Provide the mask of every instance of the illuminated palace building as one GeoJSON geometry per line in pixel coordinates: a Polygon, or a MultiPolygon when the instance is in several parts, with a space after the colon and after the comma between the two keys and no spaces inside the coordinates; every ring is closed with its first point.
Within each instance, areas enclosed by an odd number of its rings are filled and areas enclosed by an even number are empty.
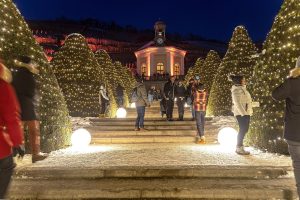
{"type": "Polygon", "coordinates": [[[157,21],[154,26],[155,31],[155,35],[154,39],[142,47],[135,51],[135,55],[137,59],[137,73],[141,76],[145,77],[147,79],[157,79],[160,77],[164,78],[166,76],[184,76],[185,71],[184,68],[186,51],[179,48],[174,44],[166,39],[166,24],[161,21],[157,21]]]}

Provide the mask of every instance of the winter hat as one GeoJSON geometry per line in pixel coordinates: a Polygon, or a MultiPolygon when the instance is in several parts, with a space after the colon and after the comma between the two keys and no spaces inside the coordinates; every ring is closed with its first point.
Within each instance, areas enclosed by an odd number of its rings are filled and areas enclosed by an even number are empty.
{"type": "Polygon", "coordinates": [[[300,58],[299,56],[296,62],[296,68],[300,68],[300,58]]]}
{"type": "Polygon", "coordinates": [[[296,64],[295,68],[290,71],[290,77],[295,78],[299,77],[300,75],[300,57],[299,57],[296,62],[296,64]]]}
{"type": "Polygon", "coordinates": [[[228,79],[234,83],[232,84],[239,85],[241,84],[244,77],[243,75],[230,75],[229,74],[228,79]]]}
{"type": "Polygon", "coordinates": [[[200,80],[200,76],[198,75],[196,75],[195,78],[195,80],[200,80]]]}
{"type": "Polygon", "coordinates": [[[10,71],[4,64],[0,63],[0,79],[4,80],[5,82],[10,83],[12,80],[12,76],[10,71]]]}
{"type": "Polygon", "coordinates": [[[196,86],[196,90],[201,91],[205,89],[204,84],[197,84],[196,86]]]}
{"type": "Polygon", "coordinates": [[[14,59],[15,66],[19,67],[23,67],[27,69],[32,73],[34,74],[38,74],[39,72],[39,70],[38,70],[36,65],[32,63],[32,61],[30,57],[26,56],[21,55],[23,56],[18,56],[18,57],[15,61],[14,59]]]}

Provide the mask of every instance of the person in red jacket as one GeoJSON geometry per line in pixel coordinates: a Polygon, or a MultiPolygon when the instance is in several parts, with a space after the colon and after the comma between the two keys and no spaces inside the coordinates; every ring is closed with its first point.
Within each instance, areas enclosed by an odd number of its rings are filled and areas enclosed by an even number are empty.
{"type": "Polygon", "coordinates": [[[198,83],[193,89],[193,100],[194,98],[193,104],[195,112],[196,123],[197,127],[197,143],[200,144],[206,144],[206,140],[204,132],[205,120],[206,111],[207,99],[207,93],[205,90],[204,84],[200,83],[198,83]]]}
{"type": "Polygon", "coordinates": [[[15,165],[13,161],[13,151],[23,157],[25,153],[23,145],[23,134],[21,126],[19,105],[14,91],[12,87],[9,83],[11,82],[11,74],[9,70],[2,64],[0,59],[0,199],[4,199],[15,165]]]}

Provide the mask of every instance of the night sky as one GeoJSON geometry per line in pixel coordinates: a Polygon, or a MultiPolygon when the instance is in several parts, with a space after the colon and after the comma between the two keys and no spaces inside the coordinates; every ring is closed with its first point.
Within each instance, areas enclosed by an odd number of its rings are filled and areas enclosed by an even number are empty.
{"type": "Polygon", "coordinates": [[[72,19],[76,19],[93,18],[108,22],[114,21],[121,25],[132,25],[142,29],[147,29],[152,28],[156,20],[161,19],[167,23],[167,32],[186,34],[193,33],[211,39],[216,39],[226,41],[230,39],[234,27],[238,25],[245,25],[253,40],[258,41],[264,40],[272,25],[273,20],[279,10],[283,0],[185,0],[181,1],[177,0],[119,0],[51,0],[47,1],[35,0],[14,0],[23,15],[27,19],[54,19],[63,16],[72,19]]]}

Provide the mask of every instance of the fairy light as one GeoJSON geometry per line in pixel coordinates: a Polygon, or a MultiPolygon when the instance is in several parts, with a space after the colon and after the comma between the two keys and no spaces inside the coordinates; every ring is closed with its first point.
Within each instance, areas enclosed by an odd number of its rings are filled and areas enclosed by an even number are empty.
{"type": "Polygon", "coordinates": [[[0,0],[0,30],[1,34],[0,41],[0,56],[14,72],[13,61],[19,54],[29,55],[39,67],[40,74],[36,76],[38,93],[40,97],[39,105],[37,111],[38,111],[41,125],[41,143],[44,151],[50,151],[65,147],[70,142],[68,139],[71,133],[70,122],[68,116],[68,112],[65,101],[51,68],[44,55],[43,50],[36,42],[27,24],[13,2],[10,0],[0,0]]]}
{"type": "Polygon", "coordinates": [[[273,101],[270,95],[274,88],[283,82],[287,77],[289,70],[294,68],[296,59],[300,54],[300,47],[299,43],[300,39],[300,28],[299,24],[300,18],[299,9],[300,11],[300,5],[299,1],[291,0],[285,0],[279,13],[276,17],[271,30],[263,46],[265,53],[261,55],[254,69],[253,86],[252,94],[254,99],[260,103],[260,108],[254,110],[254,114],[252,120],[249,137],[250,141],[259,147],[271,151],[282,153],[287,153],[287,146],[284,139],[282,138],[283,130],[284,102],[277,102],[273,101]]]}
{"type": "Polygon", "coordinates": [[[231,113],[231,109],[232,103],[230,90],[232,85],[230,81],[228,81],[228,74],[244,74],[248,79],[253,73],[253,69],[257,59],[252,56],[257,54],[257,49],[249,36],[247,31],[244,26],[237,26],[234,31],[231,39],[229,43],[229,47],[224,58],[223,59],[215,76],[210,93],[207,111],[208,115],[216,116],[223,115],[227,115],[231,113]]]}

